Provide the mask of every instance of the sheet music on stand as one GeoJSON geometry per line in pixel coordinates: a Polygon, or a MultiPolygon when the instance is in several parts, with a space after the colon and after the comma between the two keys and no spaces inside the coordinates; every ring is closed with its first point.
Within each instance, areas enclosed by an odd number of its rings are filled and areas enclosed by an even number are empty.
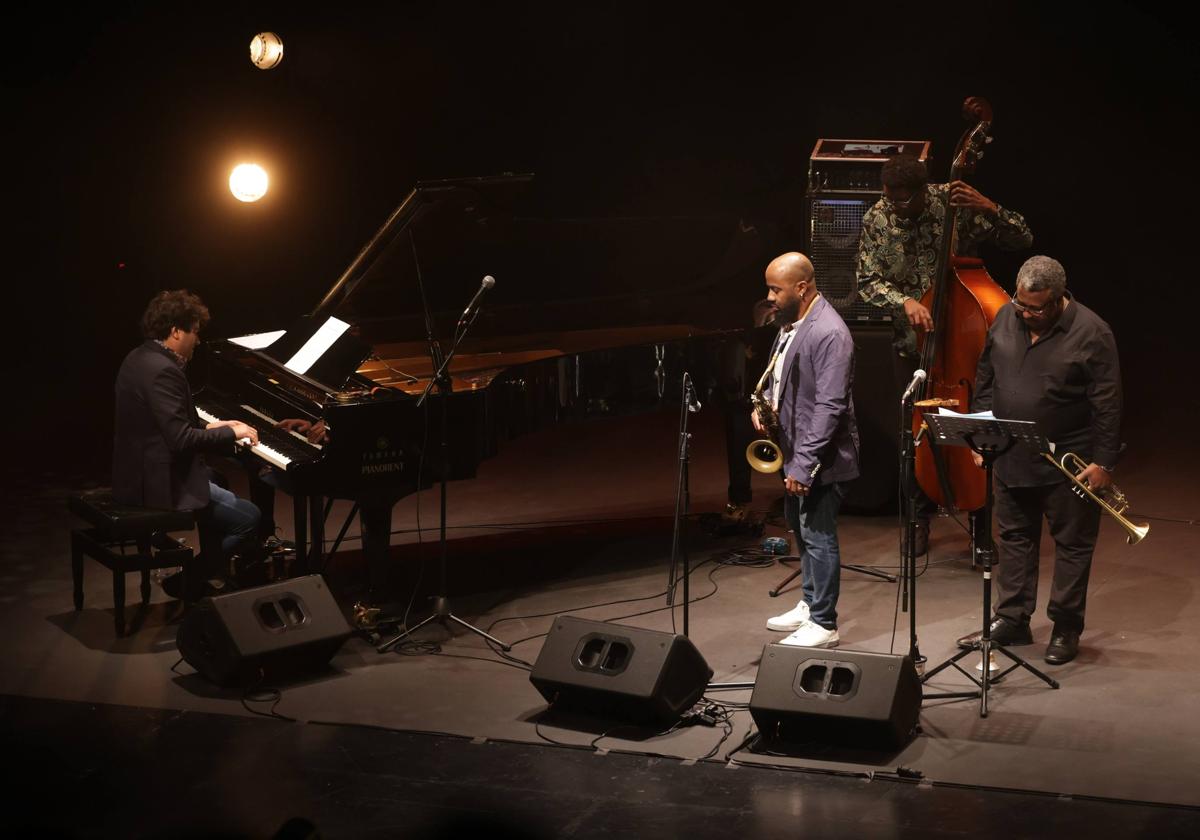
{"type": "Polygon", "coordinates": [[[990,411],[971,414],[962,414],[943,409],[936,413],[927,413],[924,417],[939,445],[950,445],[965,446],[977,451],[984,450],[1005,450],[1017,442],[1025,443],[1039,453],[1053,453],[1053,446],[1040,432],[1035,421],[1005,420],[997,418],[990,411]]]}

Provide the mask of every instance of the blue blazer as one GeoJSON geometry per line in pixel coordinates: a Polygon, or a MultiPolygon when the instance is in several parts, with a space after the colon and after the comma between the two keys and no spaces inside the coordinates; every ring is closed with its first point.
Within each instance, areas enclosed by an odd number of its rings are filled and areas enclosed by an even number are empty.
{"type": "Polygon", "coordinates": [[[853,379],[854,354],[853,339],[842,318],[823,296],[815,301],[803,323],[799,325],[784,357],[778,413],[785,475],[810,486],[850,480],[859,476],[859,440],[851,391],[853,379]]]}

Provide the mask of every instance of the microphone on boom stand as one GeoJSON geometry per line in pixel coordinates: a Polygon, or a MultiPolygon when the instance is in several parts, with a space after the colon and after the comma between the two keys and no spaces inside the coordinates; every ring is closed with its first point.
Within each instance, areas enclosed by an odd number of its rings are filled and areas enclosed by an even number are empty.
{"type": "Polygon", "coordinates": [[[491,275],[487,275],[482,280],[479,288],[474,296],[468,304],[458,322],[456,330],[461,330],[467,322],[469,318],[471,319],[478,314],[478,306],[482,298],[486,292],[495,286],[496,281],[491,275]]]}

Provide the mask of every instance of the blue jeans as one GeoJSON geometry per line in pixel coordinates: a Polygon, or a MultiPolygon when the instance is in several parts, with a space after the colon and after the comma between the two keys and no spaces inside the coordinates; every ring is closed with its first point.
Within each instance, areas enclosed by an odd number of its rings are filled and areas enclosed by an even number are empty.
{"type": "Polygon", "coordinates": [[[243,541],[255,536],[261,513],[257,506],[249,501],[238,497],[230,491],[210,482],[210,497],[211,519],[215,532],[219,533],[223,555],[228,556],[243,541]]]}
{"type": "Polygon", "coordinates": [[[796,536],[803,570],[802,588],[804,600],[810,606],[810,620],[828,630],[837,629],[837,605],[840,589],[840,552],[837,533],[837,516],[846,493],[845,483],[837,482],[829,485],[819,485],[813,488],[807,497],[786,496],[785,514],[789,527],[796,536]]]}

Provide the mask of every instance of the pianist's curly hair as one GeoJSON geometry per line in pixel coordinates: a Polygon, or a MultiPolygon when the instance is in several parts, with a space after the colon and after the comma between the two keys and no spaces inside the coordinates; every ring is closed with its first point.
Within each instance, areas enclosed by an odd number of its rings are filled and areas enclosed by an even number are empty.
{"type": "Polygon", "coordinates": [[[144,338],[161,340],[166,339],[175,326],[184,331],[198,330],[206,326],[210,319],[209,311],[198,296],[187,290],[160,291],[149,303],[140,321],[144,338]]]}
{"type": "Polygon", "coordinates": [[[928,181],[928,173],[925,164],[913,155],[900,155],[885,162],[881,170],[881,180],[884,185],[890,188],[904,188],[916,190],[926,185],[928,181]]]}

